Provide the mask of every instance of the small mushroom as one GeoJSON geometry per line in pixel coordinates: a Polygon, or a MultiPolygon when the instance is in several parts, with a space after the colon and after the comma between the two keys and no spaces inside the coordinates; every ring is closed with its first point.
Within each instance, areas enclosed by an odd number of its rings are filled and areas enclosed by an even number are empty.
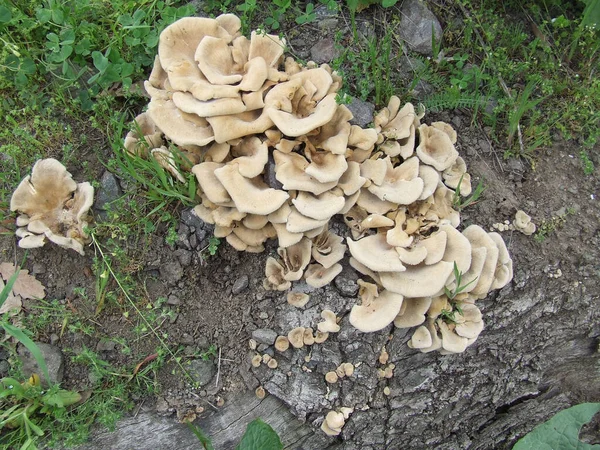
{"type": "Polygon", "coordinates": [[[265,389],[261,386],[260,385],[257,389],[256,387],[255,393],[256,397],[262,400],[263,399],[265,398],[266,394],[266,393],[265,389]]]}
{"type": "Polygon", "coordinates": [[[256,354],[251,360],[252,366],[256,368],[260,366],[263,360],[262,356],[260,354],[256,354]]]}
{"type": "Polygon", "coordinates": [[[271,369],[276,369],[278,366],[277,360],[273,358],[272,358],[267,362],[267,366],[271,369]]]}
{"type": "Polygon", "coordinates": [[[297,308],[303,308],[308,302],[310,298],[308,294],[300,292],[291,291],[287,295],[287,302],[291,305],[297,308]]]}
{"type": "Polygon", "coordinates": [[[304,345],[304,334],[305,328],[303,327],[296,327],[289,332],[287,337],[291,345],[295,348],[302,348],[304,345]]]}
{"type": "Polygon", "coordinates": [[[531,217],[522,210],[518,210],[513,221],[513,224],[517,230],[521,232],[526,235],[532,235],[536,230],[536,225],[531,221],[531,217]]]}
{"type": "Polygon", "coordinates": [[[336,333],[340,331],[340,327],[337,323],[337,318],[334,312],[330,310],[326,309],[321,312],[321,317],[325,320],[317,325],[318,330],[323,333],[332,333],[330,332],[336,333]]]}
{"type": "Polygon", "coordinates": [[[275,349],[281,352],[285,352],[289,347],[290,343],[289,339],[285,336],[278,336],[276,339],[274,346],[275,346],[275,349]]]}
{"type": "Polygon", "coordinates": [[[314,344],[316,342],[315,341],[312,328],[308,327],[309,328],[305,328],[303,335],[303,341],[304,345],[310,346],[314,344]]]}
{"type": "Polygon", "coordinates": [[[329,371],[331,372],[327,372],[325,376],[325,379],[327,383],[333,384],[337,382],[339,378],[336,372],[334,371],[329,371]]]}

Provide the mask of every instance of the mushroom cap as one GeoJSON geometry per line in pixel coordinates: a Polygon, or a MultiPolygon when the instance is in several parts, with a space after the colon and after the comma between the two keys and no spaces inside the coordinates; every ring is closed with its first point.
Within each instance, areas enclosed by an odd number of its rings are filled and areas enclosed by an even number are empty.
{"type": "Polygon", "coordinates": [[[305,171],[309,163],[303,156],[297,153],[284,153],[278,150],[274,150],[273,155],[276,165],[276,179],[283,184],[283,189],[288,191],[293,190],[305,191],[317,195],[321,194],[335,187],[337,183],[336,181],[322,183],[310,176],[305,171]]]}
{"type": "Polygon", "coordinates": [[[273,126],[273,122],[264,110],[253,110],[239,113],[239,114],[208,117],[204,120],[211,125],[211,132],[214,132],[214,140],[218,143],[224,143],[245,136],[259,134],[264,132],[273,126]]]}
{"type": "Polygon", "coordinates": [[[318,288],[322,287],[328,284],[341,272],[343,268],[340,264],[335,264],[327,268],[323,267],[321,264],[315,263],[317,264],[311,264],[308,266],[304,275],[307,283],[308,284],[313,287],[318,288]]]}
{"type": "Polygon", "coordinates": [[[334,371],[330,371],[325,374],[325,379],[327,383],[333,384],[337,382],[339,378],[336,372],[334,371]]]}
{"type": "Polygon", "coordinates": [[[355,147],[359,149],[364,150],[370,151],[374,146],[377,140],[377,132],[375,129],[371,128],[364,129],[357,125],[352,125],[350,129],[350,133],[348,139],[348,147],[355,147]]]}
{"type": "Polygon", "coordinates": [[[289,332],[287,337],[291,345],[295,348],[302,348],[304,345],[304,334],[305,328],[303,327],[296,327],[289,332]]]}
{"type": "Polygon", "coordinates": [[[382,233],[378,233],[356,241],[349,238],[347,240],[350,252],[356,260],[368,268],[376,272],[402,272],[407,269],[400,260],[399,256],[394,247],[390,246],[386,240],[386,235],[382,233]]]}
{"type": "Polygon", "coordinates": [[[378,184],[374,183],[367,187],[370,192],[376,195],[379,199],[392,202],[397,204],[408,205],[416,201],[421,195],[423,191],[424,183],[422,179],[418,177],[419,160],[415,157],[409,158],[400,165],[394,168],[388,156],[384,161],[386,161],[386,171],[384,179],[378,184]]]}
{"type": "Polygon", "coordinates": [[[293,233],[303,233],[322,227],[328,223],[329,219],[319,220],[307,217],[303,215],[293,206],[289,215],[287,221],[286,227],[288,232],[293,233]]]}
{"type": "Polygon", "coordinates": [[[309,346],[314,345],[315,341],[313,333],[313,329],[309,327],[310,328],[305,328],[303,335],[303,341],[305,345],[309,346]]]}
{"type": "Polygon", "coordinates": [[[312,242],[307,238],[302,238],[299,242],[291,246],[283,248],[281,247],[277,250],[279,255],[282,259],[285,270],[285,279],[291,281],[297,281],[301,279],[304,271],[311,259],[311,252],[312,242]]]}
{"type": "Polygon", "coordinates": [[[267,187],[261,179],[257,178],[249,179],[245,177],[239,172],[238,165],[234,163],[230,163],[215,170],[214,175],[219,180],[230,196],[239,211],[248,213],[266,215],[275,211],[283,205],[287,200],[289,196],[286,192],[267,187]]]}
{"type": "Polygon", "coordinates": [[[377,297],[371,298],[367,297],[367,302],[363,298],[363,303],[352,307],[349,318],[351,324],[360,331],[365,332],[372,332],[380,330],[389,325],[397,315],[402,305],[403,299],[402,295],[390,291],[384,290],[377,297]]]}
{"type": "Polygon", "coordinates": [[[340,331],[340,327],[337,323],[337,318],[334,312],[330,310],[326,309],[321,312],[321,317],[325,320],[317,325],[318,332],[327,333],[332,333],[330,332],[336,333],[340,331]]]}
{"type": "Polygon", "coordinates": [[[449,262],[455,263],[459,271],[463,273],[467,272],[471,264],[471,245],[468,239],[456,229],[449,225],[441,225],[440,230],[446,233],[447,239],[444,254],[441,260],[449,262]]]}
{"type": "Polygon", "coordinates": [[[427,348],[431,347],[433,343],[431,334],[426,326],[419,326],[415,331],[412,336],[410,341],[407,343],[410,348],[420,349],[427,348]]]}
{"type": "Polygon", "coordinates": [[[192,167],[192,171],[196,177],[200,186],[200,187],[210,201],[218,205],[228,203],[232,200],[228,192],[215,175],[215,171],[220,168],[224,167],[224,163],[210,162],[203,162],[192,167]]]}
{"type": "Polygon", "coordinates": [[[310,297],[307,293],[297,292],[292,291],[287,294],[287,302],[291,305],[300,308],[304,307],[308,302],[310,298],[310,297]]]}
{"type": "Polygon", "coordinates": [[[343,258],[346,250],[346,245],[342,244],[343,238],[326,229],[320,235],[313,239],[312,255],[316,262],[322,265],[323,267],[328,268],[332,266],[343,258]]]}
{"type": "Polygon", "coordinates": [[[407,266],[405,271],[401,272],[380,272],[379,275],[383,287],[389,290],[410,298],[421,297],[429,297],[437,295],[441,292],[453,270],[453,263],[442,261],[432,265],[427,265],[407,266]]]}
{"type": "Polygon", "coordinates": [[[268,161],[268,147],[266,142],[262,142],[259,138],[255,136],[245,138],[236,146],[231,149],[232,155],[236,157],[231,164],[237,164],[239,172],[241,175],[247,178],[252,178],[256,177],[262,173],[268,161]]]}
{"type": "Polygon", "coordinates": [[[333,430],[341,430],[345,423],[345,419],[343,414],[339,412],[334,411],[330,411],[327,415],[326,417],[326,421],[329,427],[333,430]]]}
{"type": "Polygon", "coordinates": [[[424,261],[425,265],[431,265],[436,263],[440,261],[443,257],[445,252],[447,239],[447,235],[445,231],[441,230],[437,232],[433,233],[428,237],[420,241],[417,245],[424,247],[427,251],[427,255],[424,261]]]}
{"type": "Polygon", "coordinates": [[[405,298],[403,303],[402,308],[394,320],[394,325],[398,328],[407,328],[417,326],[421,324],[425,321],[425,315],[430,307],[432,301],[431,297],[421,297],[419,298],[405,298]]]}
{"type": "Polygon", "coordinates": [[[504,241],[498,233],[493,232],[488,234],[496,244],[499,252],[497,266],[494,275],[494,280],[491,286],[491,290],[500,289],[507,285],[513,279],[513,263],[504,241]]]}
{"type": "Polygon", "coordinates": [[[274,346],[275,346],[275,349],[281,352],[288,350],[290,343],[289,339],[285,336],[278,336],[276,339],[274,346]]]}
{"type": "Polygon", "coordinates": [[[337,187],[341,188],[345,196],[349,196],[356,193],[365,184],[367,180],[360,175],[360,167],[359,163],[353,161],[349,161],[346,171],[341,176],[338,181],[337,187]]]}
{"type": "Polygon", "coordinates": [[[499,250],[493,239],[489,236],[487,232],[477,225],[471,225],[463,231],[463,235],[470,241],[472,247],[476,248],[485,247],[486,251],[485,260],[476,282],[474,287],[470,290],[470,294],[478,298],[484,298],[490,290],[493,282],[499,255],[499,250]]]}
{"type": "Polygon", "coordinates": [[[423,124],[418,127],[420,143],[416,150],[417,155],[422,162],[432,166],[437,170],[441,172],[452,166],[459,155],[449,137],[444,131],[434,127],[423,124]]]}
{"type": "Polygon", "coordinates": [[[447,351],[451,353],[461,353],[465,351],[468,345],[468,339],[464,337],[458,335],[450,329],[448,325],[439,318],[436,322],[440,330],[442,337],[442,348],[447,351]]]}
{"type": "Polygon", "coordinates": [[[317,196],[310,193],[301,191],[292,202],[300,214],[316,220],[328,220],[342,209],[345,204],[344,196],[338,196],[329,191],[323,193],[317,196]]]}

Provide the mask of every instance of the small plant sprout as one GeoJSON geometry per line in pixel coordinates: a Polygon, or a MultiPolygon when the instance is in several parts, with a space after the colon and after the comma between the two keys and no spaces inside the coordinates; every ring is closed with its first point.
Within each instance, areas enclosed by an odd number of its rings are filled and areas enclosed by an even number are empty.
{"type": "Polygon", "coordinates": [[[460,179],[453,195],[452,202],[453,207],[457,210],[460,211],[471,205],[472,205],[478,202],[481,196],[486,189],[481,178],[473,191],[471,195],[464,199],[461,198],[461,184],[463,180],[464,174],[463,174],[460,179]]]}
{"type": "Polygon", "coordinates": [[[463,315],[463,313],[460,302],[455,298],[478,279],[476,278],[465,284],[462,284],[462,272],[458,268],[456,262],[454,262],[453,271],[455,279],[455,285],[452,291],[445,286],[444,291],[452,307],[451,310],[444,309],[440,313],[440,317],[447,322],[457,323],[455,315],[458,311],[458,314],[463,315]]]}

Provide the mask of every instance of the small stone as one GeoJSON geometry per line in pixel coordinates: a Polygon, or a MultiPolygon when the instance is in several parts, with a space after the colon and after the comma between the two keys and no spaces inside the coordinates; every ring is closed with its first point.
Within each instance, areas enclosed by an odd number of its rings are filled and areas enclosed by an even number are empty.
{"type": "Polygon", "coordinates": [[[442,28],[439,21],[435,16],[428,8],[425,2],[418,0],[408,0],[403,2],[401,11],[402,13],[402,19],[398,30],[400,38],[406,42],[410,49],[422,54],[431,56],[433,54],[432,41],[432,30],[435,36],[435,40],[439,43],[442,37],[442,28]]]}
{"type": "Polygon", "coordinates": [[[178,261],[174,261],[167,263],[163,264],[160,268],[160,274],[162,279],[169,284],[175,284],[183,278],[183,269],[181,265],[178,261]]]}
{"type": "Polygon", "coordinates": [[[171,324],[175,323],[179,315],[180,314],[174,313],[169,316],[169,323],[171,324]]]}
{"type": "Polygon", "coordinates": [[[479,142],[479,146],[481,149],[483,153],[488,154],[491,152],[491,148],[490,143],[486,140],[480,139],[479,142]]]}
{"type": "Polygon", "coordinates": [[[123,195],[123,193],[118,181],[114,175],[108,171],[104,171],[100,180],[100,187],[97,194],[94,206],[95,209],[100,210],[107,210],[110,203],[113,202],[123,195]]]}
{"type": "Polygon", "coordinates": [[[184,210],[181,214],[181,221],[189,227],[194,227],[196,230],[196,232],[204,227],[205,223],[198,217],[193,209],[184,210]]]}
{"type": "Polygon", "coordinates": [[[167,304],[173,306],[177,306],[181,304],[181,301],[176,295],[170,294],[167,300],[167,304]]]}
{"type": "Polygon", "coordinates": [[[375,105],[369,102],[366,102],[356,98],[351,97],[351,102],[345,106],[352,112],[353,116],[354,116],[350,123],[364,128],[373,121],[373,117],[375,108],[375,105]]]}
{"type": "Polygon", "coordinates": [[[53,333],[50,336],[50,344],[55,346],[60,339],[60,338],[57,334],[53,333]]]}
{"type": "Polygon", "coordinates": [[[96,351],[100,352],[104,351],[106,352],[113,351],[115,348],[116,344],[114,341],[103,339],[101,339],[98,343],[96,347],[96,351]]]}
{"type": "Polygon", "coordinates": [[[319,29],[324,31],[336,29],[339,23],[339,20],[335,18],[328,18],[322,20],[318,22],[318,25],[319,29]]]}
{"type": "Polygon", "coordinates": [[[36,275],[43,274],[46,272],[46,268],[44,264],[38,263],[34,263],[32,270],[32,274],[36,275]]]}
{"type": "MultiPolygon", "coordinates": [[[[198,243],[198,238],[196,233],[192,233],[189,237],[189,243],[191,248],[193,249],[197,247],[198,243]]],[[[200,230],[203,231],[204,233],[204,230],[200,230]]]]}
{"type": "MultiPolygon", "coordinates": [[[[63,355],[58,347],[44,343],[36,343],[46,363],[48,371],[50,383],[59,383],[63,380],[64,372],[63,355]]],[[[45,376],[37,365],[37,362],[26,347],[20,344],[17,351],[22,364],[22,372],[28,374],[37,373],[45,384],[48,384],[45,376]]]]}
{"type": "Polygon", "coordinates": [[[10,364],[5,360],[1,360],[0,363],[0,376],[4,377],[5,376],[7,375],[10,369],[10,364]]]}
{"type": "Polygon", "coordinates": [[[247,289],[249,285],[249,279],[247,275],[243,275],[236,279],[236,280],[233,285],[232,289],[232,293],[233,295],[237,295],[241,293],[247,289]]]}
{"type": "MultiPolygon", "coordinates": [[[[200,246],[201,247],[203,242],[207,237],[207,231],[203,229],[197,229],[195,234],[198,243],[194,246],[196,248],[200,246]]],[[[190,237],[190,244],[192,242],[190,237]]]]}
{"type": "Polygon", "coordinates": [[[174,252],[174,254],[178,259],[180,263],[183,267],[186,267],[190,265],[192,260],[192,252],[188,250],[184,249],[179,249],[174,252]]]}
{"type": "Polygon", "coordinates": [[[268,319],[269,316],[268,315],[266,312],[260,312],[259,314],[259,318],[264,320],[268,319]]]}
{"type": "Polygon", "coordinates": [[[268,329],[257,329],[252,332],[252,338],[256,340],[257,343],[262,343],[268,345],[273,345],[278,335],[274,330],[268,329]]]}
{"type": "Polygon", "coordinates": [[[213,361],[209,360],[200,359],[196,359],[190,362],[187,368],[187,372],[198,385],[202,387],[208,384],[212,379],[216,373],[217,369],[213,361]]]}
{"type": "Polygon", "coordinates": [[[354,297],[358,294],[359,287],[356,280],[351,278],[343,273],[334,279],[334,283],[336,287],[341,294],[346,297],[354,297]]]}
{"type": "Polygon", "coordinates": [[[250,349],[252,350],[256,350],[257,346],[257,341],[254,339],[250,339],[248,343],[250,349]]]}
{"type": "Polygon", "coordinates": [[[339,55],[339,50],[336,49],[334,39],[327,38],[319,41],[311,48],[310,52],[312,60],[318,64],[329,63],[339,55]]]}

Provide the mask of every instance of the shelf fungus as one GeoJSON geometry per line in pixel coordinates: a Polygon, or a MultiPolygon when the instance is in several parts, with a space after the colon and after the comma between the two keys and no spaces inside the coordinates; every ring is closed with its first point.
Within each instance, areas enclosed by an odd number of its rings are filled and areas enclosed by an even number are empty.
{"type": "MultiPolygon", "coordinates": [[[[249,38],[241,35],[241,19],[228,13],[212,19],[192,17],[178,20],[161,33],[154,68],[144,86],[151,99],[146,114],[138,117],[135,129],[127,136],[125,146],[138,157],[158,156],[176,179],[189,170],[197,179],[200,204],[194,209],[202,220],[215,225],[215,234],[239,251],[264,252],[269,239],[277,239],[276,251],[268,255],[263,286],[267,290],[289,291],[300,280],[319,290],[339,276],[347,249],[350,254],[349,264],[362,275],[360,299],[350,312],[350,323],[363,332],[376,332],[393,323],[398,327],[418,327],[409,344],[420,351],[461,352],[475,341],[484,321],[457,324],[463,306],[485,298],[491,290],[503,288],[512,278],[512,261],[501,236],[474,225],[462,229],[456,200],[472,191],[466,162],[457,152],[458,135],[451,125],[443,122],[423,123],[425,111],[394,96],[374,115],[371,129],[349,124],[353,113],[335,101],[344,80],[328,65],[302,64],[284,56],[285,39],[253,31],[249,38]],[[341,215],[348,228],[348,237],[339,233],[338,223],[330,227],[333,218],[341,215]]],[[[315,343],[340,329],[336,319],[319,323],[317,333],[296,330],[287,337],[294,348],[315,343]]],[[[288,302],[303,307],[308,298],[292,290],[288,302]]],[[[27,235],[22,241],[34,246],[40,237],[27,235]]],[[[531,224],[520,214],[518,224],[531,231],[531,224]]]]}
{"type": "Polygon", "coordinates": [[[94,197],[94,189],[89,182],[78,183],[73,180],[72,176],[60,162],[54,159],[43,159],[36,162],[33,167],[31,175],[27,175],[21,182],[11,197],[10,210],[20,212],[17,222],[18,227],[16,233],[19,238],[19,247],[24,248],[31,248],[42,247],[47,240],[67,249],[73,249],[83,256],[84,252],[83,246],[90,240],[86,230],[88,223],[88,213],[93,203],[94,197]]]}

